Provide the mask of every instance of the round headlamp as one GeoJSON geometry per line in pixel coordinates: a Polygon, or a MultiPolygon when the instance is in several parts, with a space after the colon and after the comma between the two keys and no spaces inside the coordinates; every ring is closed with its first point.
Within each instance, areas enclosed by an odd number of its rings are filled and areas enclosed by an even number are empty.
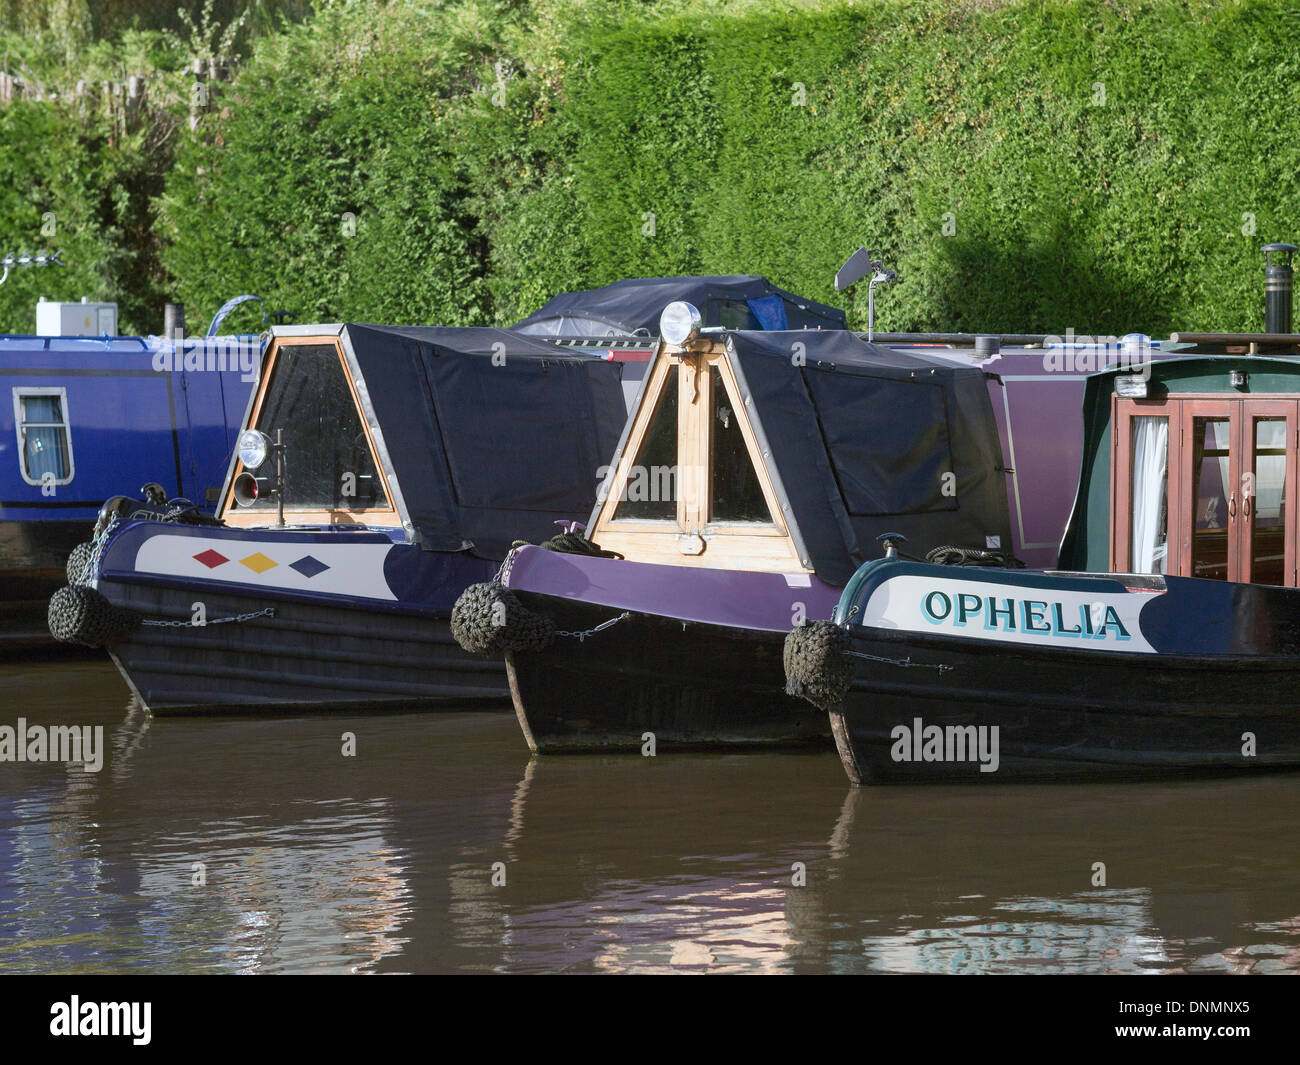
{"type": "Polygon", "coordinates": [[[266,435],[256,430],[249,429],[240,434],[237,449],[238,458],[245,468],[249,470],[256,470],[264,463],[271,448],[271,441],[266,435]]]}
{"type": "Polygon", "coordinates": [[[687,343],[692,340],[699,334],[702,324],[702,319],[699,310],[687,301],[674,301],[665,307],[660,318],[660,335],[668,343],[679,346],[687,343]]]}

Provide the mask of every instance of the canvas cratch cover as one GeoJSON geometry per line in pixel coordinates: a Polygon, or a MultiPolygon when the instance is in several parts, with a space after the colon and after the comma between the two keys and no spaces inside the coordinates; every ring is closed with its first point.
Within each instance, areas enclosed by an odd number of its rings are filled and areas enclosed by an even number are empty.
{"type": "Polygon", "coordinates": [[[904,552],[919,556],[939,545],[1011,548],[1010,526],[1000,444],[983,371],[876,346],[849,332],[769,333],[747,331],[728,334],[726,342],[757,436],[783,508],[788,502],[791,532],[799,555],[826,582],[843,586],[860,564],[884,554],[876,536],[893,531],[908,537],[904,552]]]}
{"type": "Polygon", "coordinates": [[[557,533],[556,520],[583,518],[591,508],[597,489],[596,473],[615,448],[626,417],[619,364],[504,330],[481,328],[408,328],[347,324],[340,336],[366,418],[372,428],[403,520],[411,524],[426,550],[470,551],[483,558],[502,558],[516,537],[539,541],[557,533]]]}
{"type": "Polygon", "coordinates": [[[598,289],[559,294],[533,314],[510,328],[515,331],[533,335],[587,337],[643,335],[649,337],[658,336],[660,314],[668,303],[680,300],[692,303],[701,313],[704,325],[740,329],[780,330],[793,329],[847,329],[844,311],[807,299],[772,285],[765,277],[754,275],[723,276],[693,276],[622,280],[598,289]]]}

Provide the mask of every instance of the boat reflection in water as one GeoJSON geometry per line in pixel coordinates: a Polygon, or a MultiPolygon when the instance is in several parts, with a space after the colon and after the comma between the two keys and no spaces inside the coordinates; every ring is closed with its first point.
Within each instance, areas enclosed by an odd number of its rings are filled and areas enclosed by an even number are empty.
{"type": "Polygon", "coordinates": [[[908,972],[1262,972],[1300,969],[1300,920],[1294,914],[1298,875],[1266,840],[1273,831],[1291,835],[1299,800],[1284,797],[1284,779],[1036,788],[1005,786],[969,791],[910,787],[846,794],[835,782],[833,759],[789,754],[737,756],[686,755],[655,759],[539,759],[530,765],[515,794],[501,852],[508,871],[508,886],[490,891],[481,875],[466,881],[460,935],[499,931],[502,970],[908,972]],[[805,865],[806,885],[797,888],[795,862],[805,865]],[[594,811],[575,823],[575,806],[594,811]]]}
{"type": "Polygon", "coordinates": [[[0,765],[0,969],[6,972],[277,972],[610,971],[751,972],[1300,971],[1300,799],[1291,776],[1100,785],[850,788],[832,752],[615,755],[527,760],[509,716],[446,711],[411,714],[151,720],[131,705],[108,663],[87,662],[50,674],[0,666],[0,678],[33,724],[103,724],[106,754],[102,771],[35,763],[0,765]],[[340,755],[345,732],[356,737],[356,756],[340,755]]]}
{"type": "MultiPolygon", "coordinates": [[[[390,958],[400,970],[417,907],[412,865],[437,830],[449,845],[436,856],[442,869],[480,838],[496,836],[497,815],[519,774],[515,759],[497,788],[480,768],[442,767],[436,798],[426,798],[426,769],[434,752],[425,739],[427,718],[414,726],[398,717],[283,719],[266,725],[246,718],[159,726],[130,701],[125,712],[104,710],[105,663],[87,663],[60,673],[63,684],[31,700],[24,713],[29,725],[94,721],[104,726],[105,759],[100,773],[62,764],[5,764],[0,775],[0,970],[12,972],[370,972],[390,958]],[[360,755],[344,760],[339,737],[349,731],[359,738],[360,755]],[[474,807],[492,816],[493,832],[484,832],[474,807]]],[[[422,896],[423,926],[440,942],[448,938],[438,916],[447,912],[445,890],[422,896]]],[[[455,714],[442,733],[457,739],[476,715],[455,714]]],[[[457,745],[464,766],[472,766],[471,743],[457,745]]]]}

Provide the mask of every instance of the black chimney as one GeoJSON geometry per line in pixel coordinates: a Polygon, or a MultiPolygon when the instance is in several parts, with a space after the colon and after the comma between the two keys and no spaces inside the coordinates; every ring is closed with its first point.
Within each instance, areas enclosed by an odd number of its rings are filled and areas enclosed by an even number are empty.
{"type": "Polygon", "coordinates": [[[1266,255],[1265,288],[1265,332],[1271,334],[1290,334],[1292,330],[1292,302],[1293,272],[1291,264],[1291,254],[1297,251],[1297,246],[1286,243],[1273,243],[1260,248],[1266,255]],[[1273,258],[1275,253],[1281,261],[1274,263],[1273,258]]]}

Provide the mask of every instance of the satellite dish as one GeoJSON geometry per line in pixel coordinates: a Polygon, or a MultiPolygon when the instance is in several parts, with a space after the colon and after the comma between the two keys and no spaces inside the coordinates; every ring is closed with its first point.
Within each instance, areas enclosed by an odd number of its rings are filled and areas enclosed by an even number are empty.
{"type": "Polygon", "coordinates": [[[868,298],[868,341],[874,340],[874,288],[878,284],[891,282],[896,279],[896,272],[885,269],[882,262],[874,258],[874,254],[861,247],[850,256],[837,273],[835,279],[835,289],[840,292],[850,287],[865,277],[869,277],[868,298]]]}
{"type": "Polygon", "coordinates": [[[836,291],[843,291],[874,271],[879,265],[865,248],[860,247],[850,257],[836,274],[834,284],[836,291]]]}

